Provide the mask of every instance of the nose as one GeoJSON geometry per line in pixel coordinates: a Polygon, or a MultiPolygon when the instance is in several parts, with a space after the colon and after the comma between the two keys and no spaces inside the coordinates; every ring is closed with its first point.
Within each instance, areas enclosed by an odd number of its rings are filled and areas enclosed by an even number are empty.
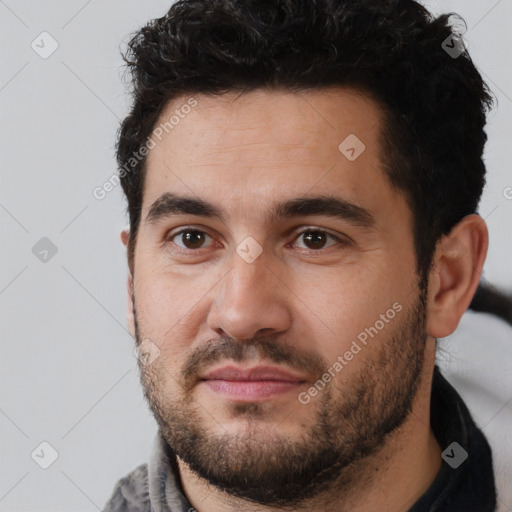
{"type": "Polygon", "coordinates": [[[220,336],[227,336],[240,340],[246,340],[265,334],[274,334],[286,331],[291,323],[290,307],[292,294],[283,282],[269,266],[267,260],[263,254],[250,264],[235,253],[233,257],[231,269],[218,286],[208,314],[207,325],[220,336]]]}

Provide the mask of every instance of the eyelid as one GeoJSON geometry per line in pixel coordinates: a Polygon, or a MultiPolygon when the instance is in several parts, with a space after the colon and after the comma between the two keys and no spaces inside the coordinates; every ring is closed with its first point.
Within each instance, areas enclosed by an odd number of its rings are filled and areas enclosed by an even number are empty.
{"type": "Polygon", "coordinates": [[[313,225],[305,225],[298,227],[298,231],[294,231],[296,237],[306,232],[319,232],[324,233],[331,236],[335,238],[342,239],[350,240],[350,237],[349,237],[343,233],[335,232],[329,229],[313,225]]]}

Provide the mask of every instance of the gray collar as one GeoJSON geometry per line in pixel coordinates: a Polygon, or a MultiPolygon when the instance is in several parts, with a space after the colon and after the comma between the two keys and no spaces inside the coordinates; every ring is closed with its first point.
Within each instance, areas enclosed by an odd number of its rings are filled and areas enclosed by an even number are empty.
{"type": "Polygon", "coordinates": [[[191,505],[181,490],[181,485],[179,481],[179,475],[177,472],[177,467],[173,468],[176,464],[171,462],[171,457],[174,457],[165,441],[161,435],[159,430],[154,440],[149,464],[148,465],[148,478],[149,494],[152,512],[192,512],[195,510],[191,505]]]}

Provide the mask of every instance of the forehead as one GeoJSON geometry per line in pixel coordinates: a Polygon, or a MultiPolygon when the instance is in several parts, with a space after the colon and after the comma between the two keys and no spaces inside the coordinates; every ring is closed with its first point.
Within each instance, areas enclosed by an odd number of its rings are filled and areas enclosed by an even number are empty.
{"type": "Polygon", "coordinates": [[[156,146],[148,153],[143,206],[143,219],[155,201],[165,192],[200,197],[214,204],[223,204],[227,214],[247,216],[249,210],[270,208],[274,202],[297,196],[339,193],[353,203],[385,209],[386,204],[391,207],[399,195],[391,186],[383,170],[380,136],[382,112],[378,104],[369,97],[353,89],[333,88],[296,93],[280,90],[268,91],[258,90],[243,94],[231,93],[215,96],[201,94],[176,98],[167,105],[159,118],[152,136],[156,146]]]}

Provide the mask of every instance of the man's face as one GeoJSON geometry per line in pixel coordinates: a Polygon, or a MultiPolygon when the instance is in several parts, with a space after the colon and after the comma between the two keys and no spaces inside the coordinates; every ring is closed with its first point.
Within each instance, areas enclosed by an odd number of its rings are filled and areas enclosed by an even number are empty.
{"type": "Polygon", "coordinates": [[[245,95],[195,96],[196,106],[183,109],[189,97],[172,101],[158,122],[166,123],[178,109],[179,119],[148,154],[142,213],[135,251],[133,301],[137,312],[133,328],[143,348],[153,347],[158,358],[140,366],[144,391],[167,442],[192,469],[225,491],[263,503],[289,503],[317,492],[350,464],[377,451],[389,431],[401,424],[410,412],[422,368],[425,339],[423,298],[419,293],[412,233],[412,215],[403,196],[390,186],[382,167],[383,152],[379,144],[380,111],[372,100],[347,89],[301,93],[255,91],[245,95]],[[184,197],[212,205],[222,219],[190,202],[172,200],[184,197]]]}

